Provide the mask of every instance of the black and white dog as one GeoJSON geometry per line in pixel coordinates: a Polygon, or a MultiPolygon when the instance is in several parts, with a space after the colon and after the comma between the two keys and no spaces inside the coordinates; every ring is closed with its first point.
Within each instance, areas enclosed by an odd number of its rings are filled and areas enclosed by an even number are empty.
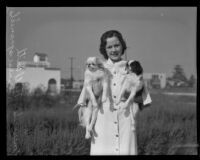
{"type": "Polygon", "coordinates": [[[122,83],[122,87],[120,91],[119,97],[117,99],[116,104],[119,104],[121,100],[123,100],[125,96],[126,93],[130,93],[129,96],[125,102],[123,106],[123,108],[127,108],[129,105],[133,103],[134,99],[135,96],[137,92],[143,88],[143,69],[141,65],[138,61],[131,60],[127,62],[126,66],[125,70],[126,68],[127,73],[122,83]]]}

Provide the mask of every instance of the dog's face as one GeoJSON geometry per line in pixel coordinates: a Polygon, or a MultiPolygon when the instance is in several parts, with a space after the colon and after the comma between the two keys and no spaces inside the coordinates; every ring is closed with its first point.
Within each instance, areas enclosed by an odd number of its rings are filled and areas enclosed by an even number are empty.
{"type": "Polygon", "coordinates": [[[103,65],[100,59],[96,57],[89,57],[86,62],[86,65],[88,69],[92,72],[94,72],[99,69],[103,67],[103,65]]]}
{"type": "Polygon", "coordinates": [[[143,69],[140,63],[137,61],[129,60],[131,61],[128,61],[126,65],[126,69],[128,73],[135,73],[137,75],[141,75],[143,73],[143,69]]]}

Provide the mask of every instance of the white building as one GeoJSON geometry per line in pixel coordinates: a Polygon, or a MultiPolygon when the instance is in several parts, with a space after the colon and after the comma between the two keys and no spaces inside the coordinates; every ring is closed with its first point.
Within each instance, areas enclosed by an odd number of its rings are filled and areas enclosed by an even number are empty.
{"type": "Polygon", "coordinates": [[[48,62],[47,55],[42,53],[36,53],[33,58],[33,62],[23,62],[25,61],[18,62],[17,67],[18,68],[6,68],[6,81],[12,86],[10,87],[14,87],[16,83],[22,83],[28,86],[28,87],[31,91],[38,87],[42,87],[42,88],[45,92],[48,88],[49,80],[54,79],[56,82],[56,86],[58,94],[60,91],[60,85],[61,77],[61,73],[59,68],[54,68],[50,67],[50,63],[48,62]]]}
{"type": "Polygon", "coordinates": [[[160,88],[165,88],[166,86],[166,74],[164,73],[144,73],[143,76],[144,79],[147,85],[147,86],[151,87],[152,83],[151,85],[151,81],[155,78],[159,79],[160,83],[160,88]]]}
{"type": "Polygon", "coordinates": [[[73,86],[71,86],[75,89],[81,89],[83,86],[83,80],[78,80],[80,81],[73,81],[73,86]]]}

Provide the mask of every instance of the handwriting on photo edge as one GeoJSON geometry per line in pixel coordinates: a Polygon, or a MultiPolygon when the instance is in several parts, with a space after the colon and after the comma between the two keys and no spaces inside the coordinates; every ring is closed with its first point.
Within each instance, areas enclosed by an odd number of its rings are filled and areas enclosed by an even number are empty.
{"type": "Polygon", "coordinates": [[[9,56],[8,61],[9,68],[13,67],[12,66],[13,59],[13,55],[16,54],[17,56],[17,61],[16,59],[17,66],[14,74],[14,70],[9,70],[8,77],[8,82],[9,84],[12,80],[15,83],[17,83],[21,81],[25,72],[24,73],[25,65],[25,64],[19,62],[23,59],[21,58],[25,58],[26,53],[27,49],[28,48],[26,48],[19,50],[15,47],[15,30],[16,22],[20,21],[20,17],[19,16],[21,13],[18,11],[13,11],[15,10],[11,8],[7,8],[7,13],[9,17],[9,23],[10,21],[9,30],[10,34],[9,38],[10,42],[10,46],[8,47],[6,51],[7,51],[9,56]]]}

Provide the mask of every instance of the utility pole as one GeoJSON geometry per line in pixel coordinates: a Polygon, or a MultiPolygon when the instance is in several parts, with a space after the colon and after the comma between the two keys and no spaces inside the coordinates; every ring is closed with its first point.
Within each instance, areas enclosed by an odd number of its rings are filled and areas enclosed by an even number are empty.
{"type": "Polygon", "coordinates": [[[73,63],[74,57],[69,57],[71,66],[70,68],[71,78],[70,76],[71,84],[71,89],[73,85],[73,79],[74,81],[73,75],[73,71],[74,67],[73,69],[73,63]]]}
{"type": "Polygon", "coordinates": [[[125,52],[125,60],[127,60],[127,52],[125,52]]]}
{"type": "MultiPolygon", "coordinates": [[[[124,54],[124,57],[126,61],[128,60],[127,49],[124,54]]],[[[131,47],[127,47],[128,51],[130,48],[131,47]]]]}

